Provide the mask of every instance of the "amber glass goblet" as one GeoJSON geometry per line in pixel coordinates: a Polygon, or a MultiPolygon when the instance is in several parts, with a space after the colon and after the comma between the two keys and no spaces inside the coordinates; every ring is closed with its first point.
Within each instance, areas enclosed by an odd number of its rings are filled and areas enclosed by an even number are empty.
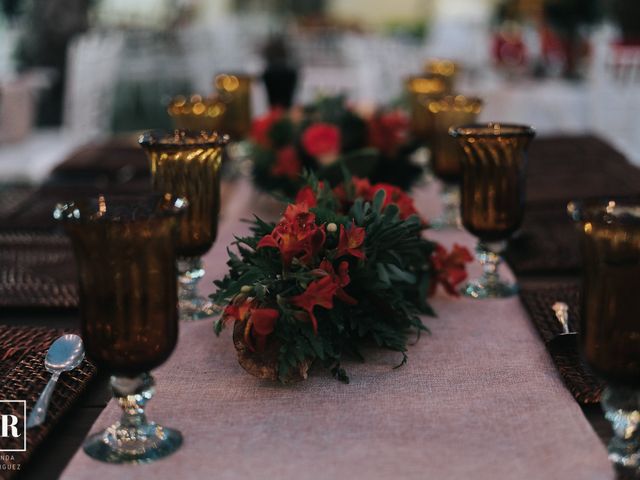
{"type": "Polygon", "coordinates": [[[182,440],[180,432],[147,421],[144,410],[154,391],[154,380],[148,372],[162,364],[175,349],[178,333],[177,290],[175,271],[176,228],[178,217],[186,205],[186,200],[166,195],[155,195],[142,197],[113,197],[105,196],[58,205],[53,216],[62,223],[71,240],[78,267],[81,331],[87,354],[99,368],[111,373],[111,388],[123,411],[120,421],[102,432],[90,436],[84,443],[84,451],[93,458],[110,463],[143,463],[152,461],[170,454],[180,447],[182,440]]]}
{"type": "Polygon", "coordinates": [[[450,228],[460,228],[460,190],[459,186],[462,173],[462,162],[463,152],[458,142],[449,135],[450,127],[468,123],[475,122],[482,108],[482,101],[478,98],[458,95],[456,96],[447,96],[429,101],[425,106],[425,112],[434,130],[431,141],[431,167],[434,174],[442,183],[441,195],[443,207],[443,212],[440,217],[433,219],[430,223],[432,227],[437,229],[450,228]]]}
{"type": "Polygon", "coordinates": [[[176,129],[200,131],[199,130],[213,131],[212,130],[221,130],[226,110],[226,104],[216,97],[212,97],[204,98],[199,95],[193,95],[189,98],[182,96],[178,96],[172,99],[167,110],[169,115],[172,119],[176,129]]]}
{"type": "Polygon", "coordinates": [[[197,284],[204,274],[201,258],[212,246],[216,238],[220,208],[220,170],[224,149],[229,139],[216,133],[181,131],[177,130],[172,132],[154,131],[144,133],[140,138],[139,142],[146,152],[151,162],[152,183],[154,191],[162,194],[166,193],[187,198],[190,206],[186,214],[181,217],[178,229],[178,272],[180,320],[191,320],[210,317],[216,313],[216,309],[212,302],[197,293],[197,284]]]}
{"type": "Polygon", "coordinates": [[[535,134],[535,130],[530,126],[491,123],[480,125],[468,125],[450,129],[450,134],[459,141],[463,148],[461,196],[461,212],[463,227],[478,238],[477,257],[483,268],[483,273],[480,278],[467,284],[462,290],[465,295],[475,298],[496,298],[507,297],[517,292],[517,285],[505,282],[499,277],[498,268],[502,252],[506,246],[506,241],[520,226],[524,215],[526,154],[529,145],[535,134]]]}
{"type": "Polygon", "coordinates": [[[439,75],[443,78],[447,85],[447,87],[450,92],[455,89],[455,83],[461,68],[459,64],[451,60],[434,58],[426,61],[424,67],[424,72],[428,74],[434,74],[439,75]]]}
{"type": "Polygon", "coordinates": [[[433,125],[430,123],[431,119],[427,114],[425,107],[431,100],[445,96],[448,92],[448,86],[445,80],[441,75],[433,74],[425,74],[418,76],[412,76],[406,79],[405,86],[407,96],[409,104],[410,122],[410,127],[413,134],[416,138],[424,142],[429,142],[433,133],[433,125]]]}
{"type": "Polygon", "coordinates": [[[608,446],[609,457],[615,464],[640,470],[640,296],[637,291],[640,278],[640,199],[624,199],[618,198],[569,203],[568,211],[579,227],[583,257],[582,311],[581,317],[580,342],[583,356],[594,372],[606,381],[608,385],[603,394],[601,403],[606,417],[611,423],[615,434],[608,446]]]}
{"type": "Polygon", "coordinates": [[[241,74],[220,74],[215,77],[214,84],[220,98],[226,105],[226,111],[223,123],[223,130],[229,134],[234,141],[239,141],[244,139],[249,133],[251,129],[251,92],[252,76],[241,74]]]}

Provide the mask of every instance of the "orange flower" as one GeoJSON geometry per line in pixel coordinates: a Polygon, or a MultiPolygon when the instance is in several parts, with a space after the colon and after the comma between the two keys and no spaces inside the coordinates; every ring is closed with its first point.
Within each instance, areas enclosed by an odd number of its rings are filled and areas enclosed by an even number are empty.
{"type": "Polygon", "coordinates": [[[441,284],[447,293],[453,296],[458,296],[457,286],[468,277],[465,264],[474,260],[468,248],[455,244],[449,254],[441,244],[437,244],[431,258],[431,264],[434,274],[433,276],[434,280],[431,284],[429,294],[432,295],[435,291],[438,284],[441,284]]]}
{"type": "MultiPolygon", "coordinates": [[[[257,351],[261,351],[264,350],[267,337],[274,331],[276,322],[280,315],[278,310],[270,308],[257,308],[252,311],[250,316],[251,328],[256,340],[257,351]]],[[[251,350],[254,346],[251,344],[249,335],[247,330],[245,330],[245,342],[251,350]]]]}
{"type": "Polygon", "coordinates": [[[327,123],[317,123],[308,127],[304,132],[301,139],[304,149],[311,155],[315,157],[322,157],[339,153],[341,146],[341,134],[339,129],[334,125],[327,123]]]}
{"type": "Polygon", "coordinates": [[[258,350],[263,350],[266,342],[266,338],[274,331],[275,324],[280,315],[278,310],[270,308],[256,308],[256,301],[253,299],[244,299],[243,301],[232,303],[226,307],[223,312],[223,322],[236,321],[242,322],[247,321],[244,332],[244,342],[250,350],[255,351],[251,336],[255,338],[257,344],[258,350]]]}
{"type": "Polygon", "coordinates": [[[290,303],[300,308],[308,313],[313,327],[314,333],[317,333],[317,320],[314,314],[313,310],[315,306],[320,306],[329,309],[333,308],[333,298],[339,286],[333,280],[332,276],[326,276],[322,278],[311,282],[303,293],[289,299],[290,303]]]}
{"type": "Polygon", "coordinates": [[[340,233],[337,251],[337,256],[351,255],[362,260],[365,256],[365,253],[361,249],[364,242],[365,234],[365,229],[361,227],[356,227],[354,222],[352,222],[348,229],[344,229],[344,225],[340,225],[340,233]]]}
{"type": "Polygon", "coordinates": [[[276,161],[271,169],[271,173],[273,176],[286,177],[292,180],[296,180],[300,176],[302,169],[302,165],[297,155],[296,148],[290,145],[279,150],[276,155],[276,161]]]}
{"type": "Polygon", "coordinates": [[[315,220],[315,214],[309,211],[308,204],[289,204],[282,218],[271,234],[266,235],[259,241],[257,248],[271,247],[279,249],[285,265],[289,266],[294,258],[298,258],[302,264],[309,264],[322,247],[327,237],[323,227],[316,225],[315,220]]]}
{"type": "Polygon", "coordinates": [[[337,286],[336,297],[340,300],[350,305],[354,305],[358,303],[356,299],[352,297],[345,292],[343,287],[347,286],[350,282],[350,278],[348,273],[349,265],[347,261],[341,261],[338,267],[338,271],[336,272],[331,262],[325,259],[320,264],[319,269],[329,275],[337,286]]]}

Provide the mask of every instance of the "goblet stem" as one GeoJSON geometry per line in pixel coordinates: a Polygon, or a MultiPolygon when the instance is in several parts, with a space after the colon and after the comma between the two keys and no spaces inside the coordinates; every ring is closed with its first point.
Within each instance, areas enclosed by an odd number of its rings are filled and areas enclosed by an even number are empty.
{"type": "Polygon", "coordinates": [[[602,397],[602,407],[605,413],[605,417],[611,422],[615,436],[610,441],[608,448],[610,460],[616,464],[629,468],[640,469],[640,390],[634,390],[629,388],[608,386],[605,390],[602,397]]]}
{"type": "Polygon", "coordinates": [[[461,228],[460,209],[460,192],[458,184],[443,183],[441,194],[440,194],[443,207],[443,210],[440,216],[430,222],[431,227],[436,229],[457,228],[461,228]]]}
{"type": "Polygon", "coordinates": [[[506,282],[502,280],[499,274],[498,269],[502,259],[500,253],[506,248],[506,242],[484,242],[480,241],[476,249],[476,257],[481,265],[483,270],[482,276],[477,280],[469,282],[461,291],[464,295],[479,299],[490,298],[503,298],[511,296],[517,293],[518,289],[517,285],[506,282]]]}
{"type": "Polygon", "coordinates": [[[111,383],[113,393],[123,411],[120,421],[103,431],[89,437],[84,444],[84,452],[95,459],[110,463],[147,463],[166,456],[177,450],[182,443],[182,436],[179,431],[164,427],[152,422],[148,422],[145,413],[145,405],[152,397],[155,392],[155,383],[153,378],[148,372],[133,378],[112,376],[111,383]]]}
{"type": "Polygon", "coordinates": [[[217,311],[216,306],[209,300],[198,294],[197,287],[199,281],[204,275],[205,271],[202,265],[202,260],[198,257],[190,257],[186,258],[180,258],[177,263],[178,269],[178,290],[179,312],[180,320],[190,321],[212,317],[217,311]]]}

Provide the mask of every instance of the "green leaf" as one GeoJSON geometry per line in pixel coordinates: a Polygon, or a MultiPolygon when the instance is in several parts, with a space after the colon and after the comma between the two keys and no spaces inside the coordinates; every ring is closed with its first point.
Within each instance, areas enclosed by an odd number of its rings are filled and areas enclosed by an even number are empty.
{"type": "Polygon", "coordinates": [[[386,285],[388,286],[392,285],[388,274],[385,268],[385,265],[379,262],[376,266],[377,271],[378,275],[378,279],[386,285]]]}
{"type": "Polygon", "coordinates": [[[386,194],[384,190],[378,190],[375,195],[373,200],[372,207],[373,211],[380,214],[382,206],[384,202],[386,194]]]}

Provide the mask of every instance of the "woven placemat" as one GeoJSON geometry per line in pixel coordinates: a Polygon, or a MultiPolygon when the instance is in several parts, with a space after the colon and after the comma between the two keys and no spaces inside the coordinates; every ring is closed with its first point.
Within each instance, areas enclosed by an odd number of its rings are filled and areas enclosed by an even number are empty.
{"type": "Polygon", "coordinates": [[[0,231],[0,307],[11,308],[74,308],[78,306],[76,269],[73,254],[68,239],[61,234],[33,231],[0,231]]]}
{"type": "Polygon", "coordinates": [[[567,387],[579,403],[584,404],[599,403],[604,385],[590,370],[582,358],[577,347],[558,350],[549,347],[551,340],[563,331],[551,307],[556,301],[564,302],[569,306],[570,328],[579,333],[580,316],[580,294],[578,285],[565,285],[540,288],[526,288],[521,291],[520,298],[545,344],[567,387]]]}
{"type": "MultiPolygon", "coordinates": [[[[42,327],[0,326],[0,390],[3,400],[25,400],[29,414],[50,377],[44,366],[44,358],[49,347],[54,340],[67,331],[42,327]]],[[[85,390],[90,381],[96,375],[96,369],[86,358],[79,367],[70,372],[66,372],[61,375],[52,397],[47,417],[44,423],[27,431],[26,451],[0,455],[0,478],[7,479],[19,473],[10,466],[18,464],[24,465],[34,451],[62,416],[66,413],[85,390]]],[[[3,414],[10,413],[19,417],[21,426],[24,419],[24,412],[21,404],[13,403],[3,403],[3,414]]],[[[2,438],[2,449],[19,449],[23,447],[23,438],[13,439],[2,438]]]]}
{"type": "Polygon", "coordinates": [[[0,184],[0,219],[4,220],[16,211],[25,200],[32,194],[35,189],[32,185],[20,183],[14,184],[0,184]]]}
{"type": "Polygon", "coordinates": [[[568,216],[564,207],[553,207],[541,209],[527,209],[521,230],[509,242],[505,258],[511,268],[517,276],[524,275],[553,274],[578,275],[581,267],[581,257],[579,237],[577,229],[568,216]]]}
{"type": "Polygon", "coordinates": [[[519,232],[509,243],[505,258],[516,275],[577,274],[581,266],[581,258],[577,231],[566,213],[566,206],[569,201],[608,195],[640,195],[640,169],[631,164],[618,152],[604,141],[592,136],[574,136],[570,137],[542,138],[533,142],[530,150],[526,184],[527,201],[524,222],[519,232]]]}

